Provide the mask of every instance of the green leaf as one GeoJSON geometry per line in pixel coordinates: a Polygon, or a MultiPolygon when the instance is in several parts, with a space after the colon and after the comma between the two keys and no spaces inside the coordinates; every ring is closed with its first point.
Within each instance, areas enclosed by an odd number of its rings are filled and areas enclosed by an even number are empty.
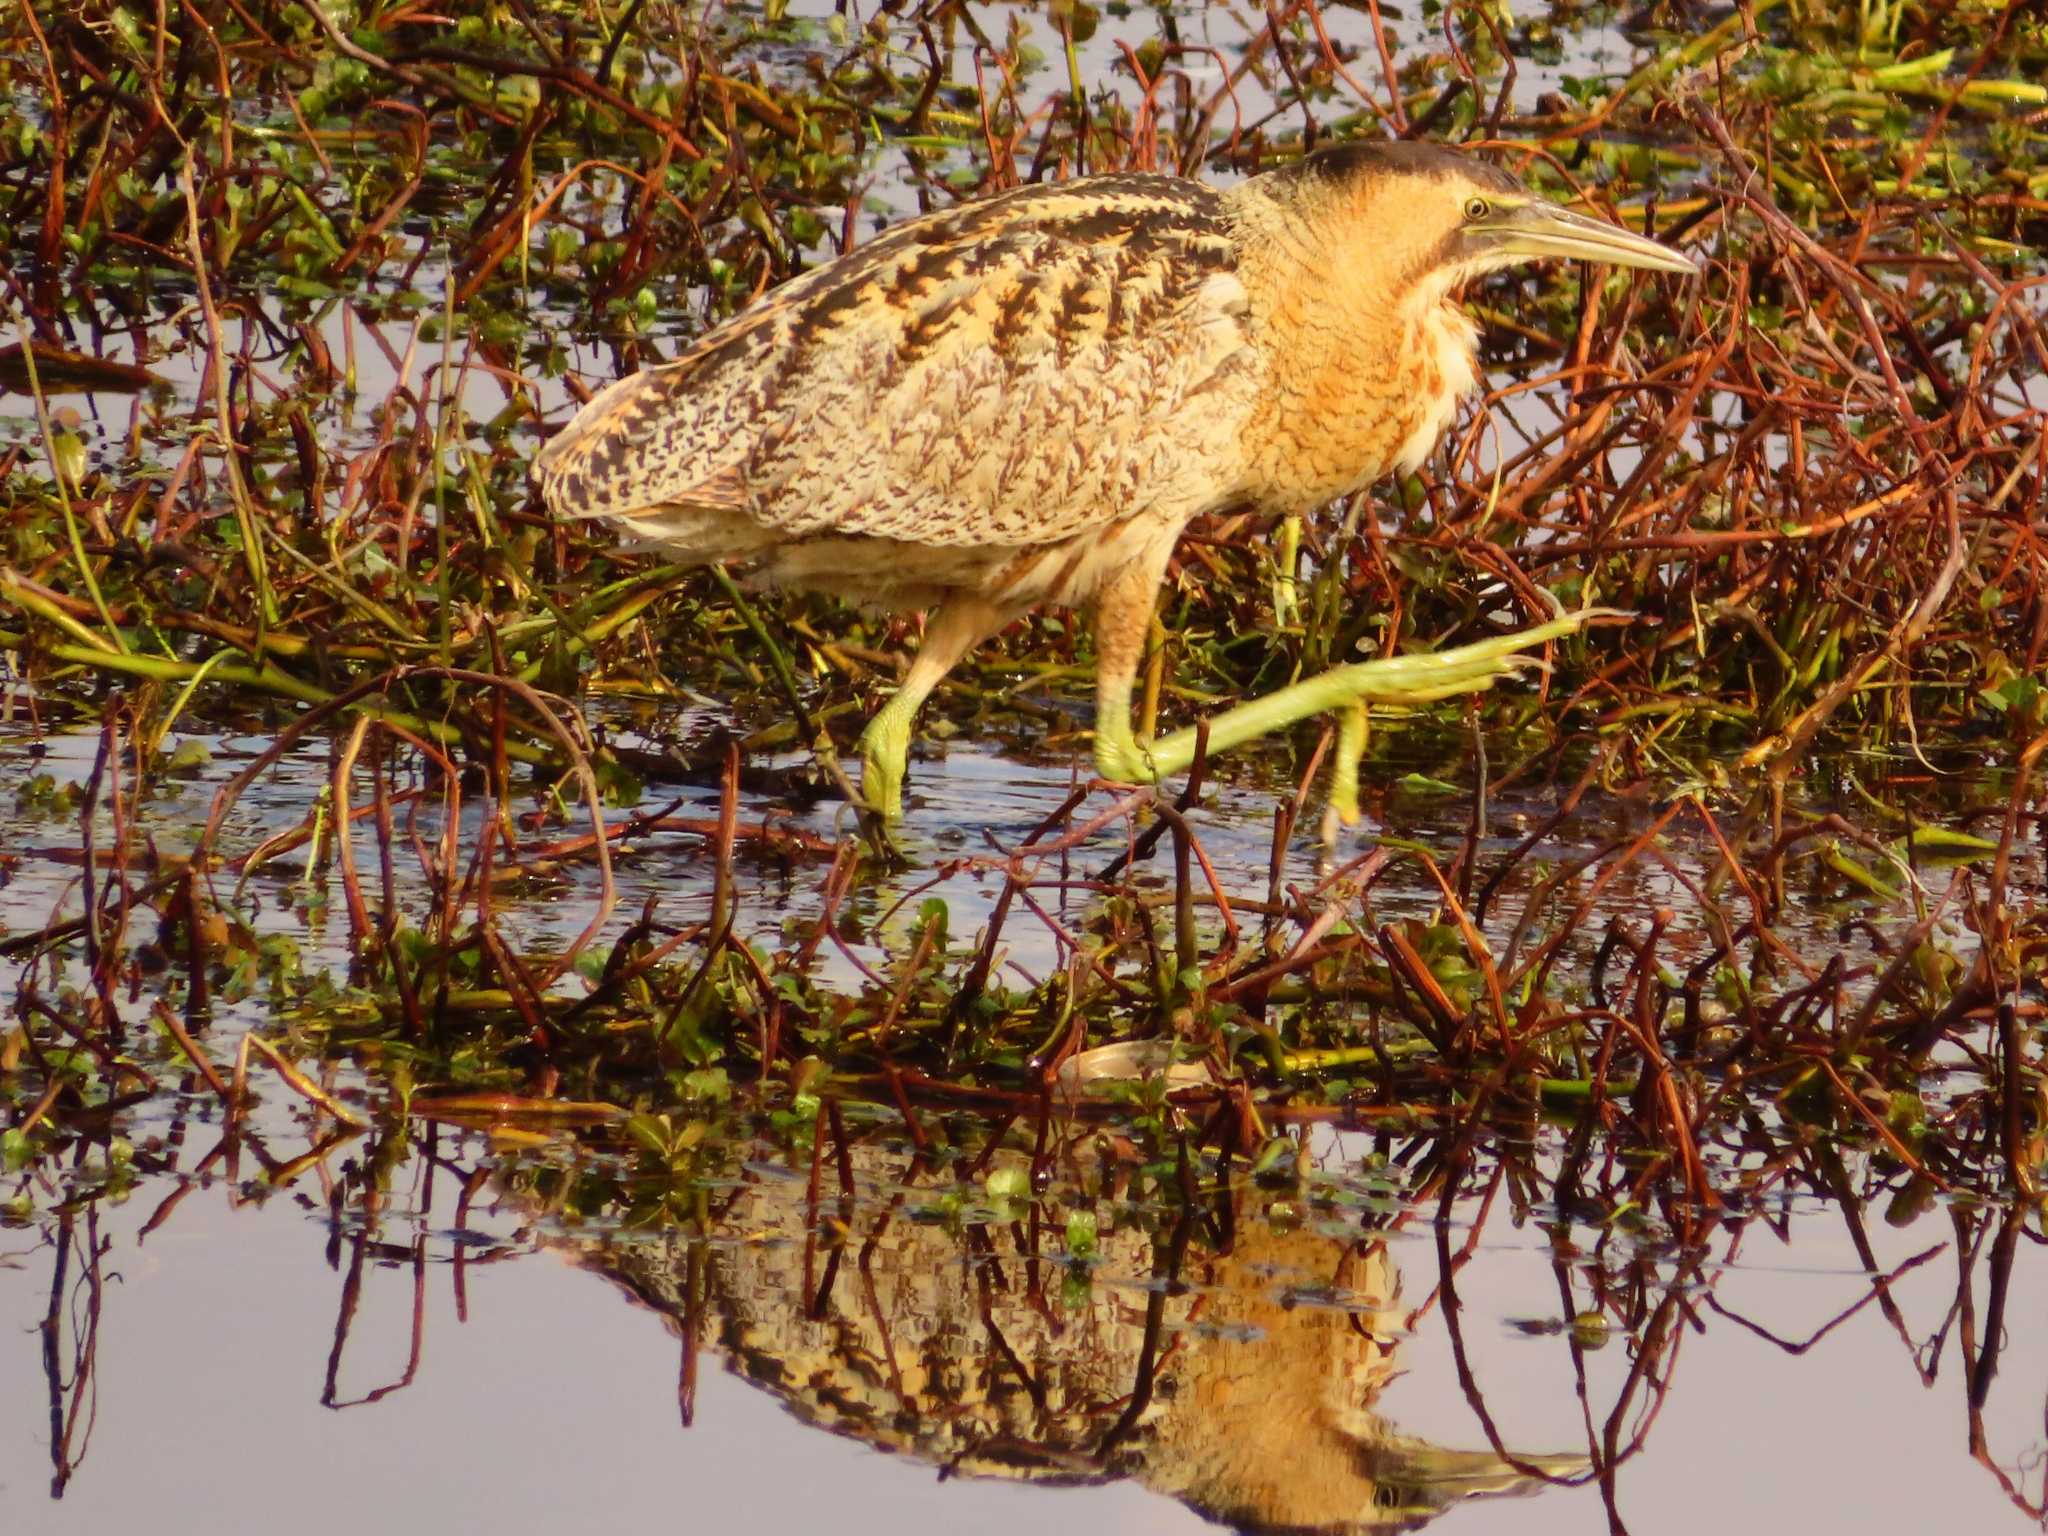
{"type": "Polygon", "coordinates": [[[1031,1193],[1029,1170],[1014,1166],[992,1168],[984,1178],[984,1188],[991,1200],[1029,1200],[1031,1193]]]}
{"type": "Polygon", "coordinates": [[[1066,1223],[1065,1243],[1068,1254],[1075,1259],[1086,1259],[1096,1255],[1098,1244],[1098,1226],[1096,1214],[1091,1211],[1076,1211],[1069,1213],[1066,1223]]]}
{"type": "Polygon", "coordinates": [[[688,1072],[681,1077],[680,1087],[687,1098],[722,1101],[730,1096],[731,1088],[727,1071],[721,1067],[710,1067],[688,1072]]]}
{"type": "Polygon", "coordinates": [[[1421,796],[1455,795],[1462,792],[1459,786],[1416,772],[1410,772],[1395,781],[1395,788],[1402,794],[1421,796]]]}
{"type": "Polygon", "coordinates": [[[33,1160],[34,1150],[30,1134],[17,1128],[12,1128],[0,1133],[0,1164],[9,1173],[18,1172],[33,1160]]]}
{"type": "Polygon", "coordinates": [[[628,1136],[647,1153],[664,1158],[668,1156],[671,1137],[671,1123],[668,1115],[636,1115],[627,1121],[624,1128],[628,1136]]]}

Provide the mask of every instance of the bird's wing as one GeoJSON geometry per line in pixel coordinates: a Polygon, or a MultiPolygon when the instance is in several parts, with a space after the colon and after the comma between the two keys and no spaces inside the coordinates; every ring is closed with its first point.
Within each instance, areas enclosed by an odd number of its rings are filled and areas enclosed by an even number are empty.
{"type": "Polygon", "coordinates": [[[563,515],[625,516],[669,505],[740,514],[773,538],[862,533],[938,546],[1046,543],[1169,500],[1201,504],[1205,488],[1232,489],[1237,419],[1258,356],[1247,340],[1235,245],[1219,194],[1198,183],[1165,177],[1114,176],[1014,192],[901,224],[864,248],[786,285],[671,364],[617,382],[598,395],[543,452],[535,467],[550,506],[563,515]]]}

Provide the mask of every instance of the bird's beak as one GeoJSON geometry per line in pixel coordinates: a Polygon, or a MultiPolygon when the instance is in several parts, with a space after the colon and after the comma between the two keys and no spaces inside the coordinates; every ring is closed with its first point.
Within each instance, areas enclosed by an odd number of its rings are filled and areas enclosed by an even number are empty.
{"type": "Polygon", "coordinates": [[[1473,230],[1504,256],[1520,261],[1555,257],[1694,275],[1700,269],[1693,260],[1652,239],[1637,235],[1613,223],[1573,212],[1542,200],[1503,208],[1473,230]]]}

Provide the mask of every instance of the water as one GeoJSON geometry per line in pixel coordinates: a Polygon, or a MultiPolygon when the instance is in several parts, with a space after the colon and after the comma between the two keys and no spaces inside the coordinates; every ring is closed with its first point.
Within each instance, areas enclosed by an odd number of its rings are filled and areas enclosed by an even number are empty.
{"type": "MultiPolygon", "coordinates": [[[[321,1081],[378,1128],[348,1137],[258,1067],[259,1104],[236,1141],[195,1078],[125,1115],[126,1165],[81,1139],[72,1187],[118,1192],[67,1206],[45,1190],[34,1224],[0,1229],[0,1305],[11,1319],[0,1486],[11,1530],[97,1530],[175,1509],[181,1530],[283,1509],[314,1532],[381,1518],[520,1528],[641,1516],[882,1531],[918,1519],[1019,1532],[1062,1517],[1116,1530],[1194,1530],[1211,1518],[1277,1529],[1599,1530],[1609,1496],[1630,1530],[1680,1532],[1844,1519],[1878,1530],[2018,1528],[1999,1478],[2038,1479],[2047,1345],[2022,1323],[2042,1240],[2037,1216],[1937,1199],[1900,1227],[1884,1216],[1900,1177],[1858,1156],[1838,1176],[1852,1201],[1823,1200],[1825,1159],[1788,1147],[1776,1168],[1728,1143],[1709,1152],[1730,1208],[1682,1244],[1662,1221],[1591,1224],[1558,1196],[1565,1132],[1487,1138],[1456,1171],[1433,1136],[1305,1125],[1300,1172],[1184,1203],[1159,1199],[1112,1120],[1062,1121],[1042,1198],[1021,1184],[1030,1141],[975,1166],[987,1122],[921,1110],[963,1153],[919,1168],[895,1111],[848,1108],[850,1202],[828,1145],[813,1196],[806,1131],[708,1111],[701,1148],[662,1172],[612,1139],[524,1120],[495,1135],[399,1113],[379,1077],[339,1060],[321,1081]],[[1980,1349],[2005,1220],[2011,1316],[1981,1419],[1987,1465],[1971,1454],[1967,1352],[1980,1349]],[[1604,1492],[1588,1470],[1618,1402],[1616,1447],[1643,1436],[1604,1492]],[[1126,1433],[1113,1434],[1151,1360],[1151,1399],[1126,1433]],[[308,1454],[348,1473],[314,1483],[308,1454]]],[[[909,869],[869,894],[840,974],[900,963],[905,925],[882,916],[982,828],[1012,844],[1064,798],[1072,768],[958,745],[916,764],[909,869]]],[[[309,889],[290,854],[249,884],[245,912],[260,930],[295,935],[306,971],[346,966],[331,870],[309,889]]],[[[10,933],[47,921],[78,874],[50,811],[0,807],[13,864],[0,915],[10,933]]],[[[1197,818],[1226,889],[1263,888],[1270,795],[1255,763],[1197,818]]],[[[654,891],[679,922],[710,899],[701,839],[676,836],[620,863],[622,915],[654,891]]],[[[166,854],[190,845],[216,790],[261,741],[212,735],[208,763],[146,804],[146,832],[166,854]]],[[[325,749],[300,751],[251,788],[231,824],[230,852],[300,818],[325,774],[325,749]]],[[[551,895],[507,903],[506,930],[523,944],[566,940],[588,917],[596,877],[582,869],[551,895]]],[[[765,938],[816,909],[815,877],[743,883],[742,923],[765,938]]],[[[1604,800],[1561,827],[1547,858],[1583,856],[1646,813],[1604,800]]],[[[1654,865],[1609,882],[1599,913],[1636,916],[1683,893],[1654,865]]],[[[961,936],[985,920],[1000,878],[969,868],[940,883],[961,936]]],[[[1389,804],[1396,832],[1455,851],[1463,807],[1389,804]]],[[[258,997],[219,1005],[207,1048],[225,1070],[241,1029],[280,1030],[258,997]]],[[[34,762],[61,785],[90,772],[97,733],[53,732],[34,762]]],[[[1425,911],[1437,898],[1411,871],[1375,894],[1382,914],[1425,911]]],[[[1012,955],[1032,975],[1056,959],[1049,931],[1020,924],[1012,955]]],[[[1837,919],[1819,907],[1790,927],[1818,954],[1838,947],[1837,919]]],[[[16,727],[0,745],[8,783],[25,778],[35,733],[16,727]]],[[[1502,943],[1527,882],[1516,877],[1488,929],[1502,943]]],[[[1321,854],[1300,839],[1287,875],[1312,884],[1321,854]]],[[[1702,850],[1679,836],[1677,874],[1700,879],[1702,850]]],[[[834,808],[794,811],[798,825],[829,835],[834,808]]],[[[1535,813],[1536,797],[1494,808],[1510,824],[1535,813]]],[[[1122,842],[1112,830],[1082,852],[1097,864],[1122,842]]],[[[1057,915],[1080,924],[1091,898],[1076,893],[1057,915]]]]}
{"type": "MultiPolygon", "coordinates": [[[[476,1137],[427,1138],[420,1129],[376,1226],[329,1218],[322,1187],[345,1177],[353,1146],[266,1200],[241,1199],[223,1176],[160,1175],[57,1236],[8,1232],[0,1290],[10,1317],[0,1490],[14,1531],[101,1530],[143,1521],[194,1530],[281,1510],[307,1531],[357,1530],[365,1518],[515,1529],[664,1517],[782,1529],[890,1530],[913,1521],[1022,1532],[1062,1519],[1111,1530],[1173,1531],[1249,1514],[1331,1529],[1402,1529],[1441,1506],[1440,1531],[1584,1532],[1606,1524],[1597,1485],[1534,1485],[1499,1464],[1476,1412],[1482,1403],[1509,1449],[1572,1477],[1633,1364],[1623,1336],[1576,1356],[1571,1334],[1544,1330],[1603,1264],[1493,1210],[1456,1277],[1455,1337],[1428,1212],[1330,1213],[1278,1231],[1249,1207],[1227,1258],[1200,1236],[1183,1253],[1185,1292],[1168,1297],[1152,1410],[1104,1466],[1087,1457],[1137,1378],[1153,1241],[1142,1216],[1101,1201],[1103,1258],[1077,1301],[1050,1260],[1032,1283],[1010,1225],[946,1229],[887,1215],[881,1193],[857,1205],[824,1321],[803,1317],[803,1178],[753,1178],[738,1213],[697,1249],[703,1267],[689,1424],[681,1423],[690,1243],[553,1221],[513,1189],[533,1171],[476,1137]],[[56,1307],[59,1413],[76,1421],[59,1498],[49,1453],[43,1330],[61,1242],[71,1255],[56,1307]],[[944,1478],[940,1467],[1007,1425],[1012,1435],[944,1478]],[[1010,1359],[1038,1372],[1050,1406],[1037,1412],[1010,1359]],[[1336,1277],[1347,1287],[1346,1308],[1303,1297],[1336,1277]],[[495,1169],[458,1218],[463,1174],[495,1169]],[[137,1233],[175,1191],[185,1197],[145,1238],[137,1233]]],[[[1623,1423],[1622,1442],[1655,1411],[1641,1453],[1618,1468],[1614,1499],[1631,1529],[1679,1533],[1845,1521],[1878,1531],[2018,1529],[2026,1520],[1970,1451],[1966,1379],[1957,1359],[1957,1235],[1938,1212],[1903,1231],[1871,1223],[1880,1266],[1934,1253],[1890,1287],[1907,1339],[1868,1304],[1801,1356],[1755,1336],[1732,1313],[1799,1342],[1873,1292],[1836,1213],[1808,1207],[1793,1216],[1790,1246],[1755,1225],[1679,1283],[1657,1392],[1623,1423]],[[1923,1386],[1913,1347],[1945,1330],[1938,1380],[1923,1386]]],[[[2039,1477],[2042,1339],[2016,1320],[1982,1420],[1991,1458],[2024,1486],[2039,1477]]],[[[2039,1283],[2038,1229],[2020,1242],[2014,1296],[2039,1283]]],[[[1607,1260],[1621,1285],[1670,1281],[1664,1264],[1607,1260]]],[[[1470,1198],[1454,1207],[1450,1252],[1474,1236],[1470,1198]]],[[[877,1174],[908,1162],[893,1150],[873,1159],[877,1174]]]]}

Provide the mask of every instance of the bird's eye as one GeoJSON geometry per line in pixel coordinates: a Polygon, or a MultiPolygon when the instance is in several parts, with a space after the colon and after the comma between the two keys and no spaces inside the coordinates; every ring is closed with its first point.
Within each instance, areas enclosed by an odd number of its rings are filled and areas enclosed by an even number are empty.
{"type": "Polygon", "coordinates": [[[1471,222],[1476,222],[1485,218],[1491,211],[1491,207],[1486,198],[1475,196],[1467,200],[1464,209],[1464,217],[1471,222]]]}

